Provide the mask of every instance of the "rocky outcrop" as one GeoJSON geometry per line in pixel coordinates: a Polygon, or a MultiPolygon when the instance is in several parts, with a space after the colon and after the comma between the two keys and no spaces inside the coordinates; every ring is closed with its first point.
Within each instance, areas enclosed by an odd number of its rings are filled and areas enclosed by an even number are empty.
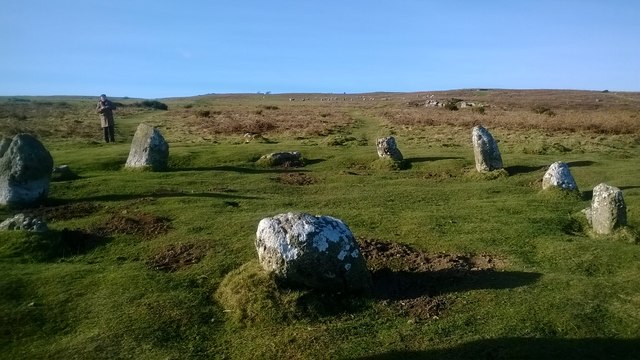
{"type": "Polygon", "coordinates": [[[128,158],[125,167],[130,168],[149,169],[153,171],[162,171],[167,169],[169,153],[169,146],[158,129],[146,124],[140,123],[133,138],[128,158]]]}
{"type": "Polygon", "coordinates": [[[357,243],[349,228],[341,220],[327,216],[315,216],[304,213],[286,213],[262,219],[257,228],[256,244],[259,260],[265,270],[272,272],[280,282],[293,286],[302,286],[329,291],[351,291],[355,292],[366,291],[371,287],[371,277],[357,243]]]}
{"type": "Polygon", "coordinates": [[[490,132],[482,126],[475,126],[472,131],[472,139],[475,161],[477,171],[482,172],[488,172],[501,169],[503,168],[503,164],[500,152],[497,144],[490,132]]]}
{"type": "Polygon", "coordinates": [[[626,205],[623,198],[622,191],[618,188],[602,183],[594,187],[591,207],[583,210],[589,223],[596,234],[611,234],[617,228],[627,225],[626,205]]]}
{"type": "Polygon", "coordinates": [[[562,190],[573,191],[578,189],[575,181],[571,173],[567,164],[559,161],[552,164],[544,175],[542,181],[542,186],[543,190],[551,188],[557,188],[562,190]]]}
{"type": "Polygon", "coordinates": [[[13,217],[7,219],[0,223],[0,230],[20,230],[32,232],[44,232],[48,231],[48,227],[46,223],[41,219],[36,217],[27,216],[23,214],[17,214],[13,217]]]}
{"type": "Polygon", "coordinates": [[[0,205],[5,205],[19,207],[36,205],[46,199],[48,194],[53,166],[53,160],[49,152],[39,140],[28,134],[19,134],[12,138],[5,138],[0,141],[0,205]]]}
{"type": "Polygon", "coordinates": [[[376,144],[378,156],[381,158],[388,158],[394,161],[399,162],[403,161],[403,156],[398,148],[394,136],[388,136],[390,137],[385,137],[377,139],[376,144]]]}

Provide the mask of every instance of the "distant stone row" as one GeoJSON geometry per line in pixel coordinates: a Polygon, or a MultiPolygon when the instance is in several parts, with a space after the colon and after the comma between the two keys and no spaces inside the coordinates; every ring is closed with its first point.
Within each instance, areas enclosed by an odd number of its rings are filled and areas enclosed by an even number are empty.
{"type": "MultiPolygon", "coordinates": [[[[626,208],[621,189],[602,183],[594,187],[591,207],[583,211],[595,234],[610,234],[617,228],[627,225],[626,208]]],[[[489,131],[481,126],[475,126],[472,130],[472,140],[476,171],[485,173],[503,169],[503,161],[497,143],[489,131]]],[[[542,182],[543,190],[555,188],[564,191],[578,191],[577,185],[566,163],[558,161],[550,165],[543,177],[542,182]]],[[[394,136],[379,138],[376,143],[379,158],[386,158],[399,162],[404,160],[394,136]]]]}
{"type": "MultiPolygon", "coordinates": [[[[53,169],[53,159],[44,146],[34,137],[28,134],[18,134],[13,139],[5,138],[0,141],[0,205],[22,207],[37,204],[46,198],[53,169]]],[[[584,212],[594,231],[599,234],[610,234],[616,228],[626,225],[626,206],[620,189],[604,184],[600,184],[594,188],[591,207],[584,212]]],[[[168,164],[169,146],[158,129],[143,123],[138,126],[134,136],[125,168],[142,168],[157,171],[165,170],[168,164]]],[[[502,159],[497,143],[489,131],[481,126],[475,126],[472,131],[472,140],[476,169],[480,172],[488,172],[503,169],[502,159]]],[[[564,191],[577,191],[577,185],[567,165],[562,162],[556,162],[550,166],[543,178],[542,189],[557,188],[564,191]]],[[[399,162],[404,160],[393,136],[380,138],[376,141],[377,151],[380,158],[386,158],[399,162]]],[[[299,152],[267,154],[259,160],[269,165],[276,166],[286,164],[293,166],[301,166],[302,158],[299,152]]]]}

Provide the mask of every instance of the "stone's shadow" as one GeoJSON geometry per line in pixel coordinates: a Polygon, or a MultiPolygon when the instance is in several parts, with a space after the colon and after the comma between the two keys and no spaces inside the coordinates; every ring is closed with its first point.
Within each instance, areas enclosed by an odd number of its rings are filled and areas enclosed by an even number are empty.
{"type": "Polygon", "coordinates": [[[589,166],[597,163],[593,161],[586,161],[582,160],[584,161],[577,161],[567,162],[566,164],[570,167],[580,167],[589,166]]]}
{"type": "Polygon", "coordinates": [[[360,360],[433,359],[476,359],[480,360],[499,359],[630,359],[640,359],[640,339],[599,338],[566,339],[554,337],[545,338],[527,337],[520,338],[514,337],[504,337],[489,339],[477,340],[446,348],[420,351],[400,350],[394,350],[376,355],[360,357],[360,360]]]}
{"type": "MultiPolygon", "coordinates": [[[[305,172],[309,171],[297,168],[263,168],[243,167],[239,166],[221,165],[223,166],[205,167],[181,168],[175,168],[167,170],[167,172],[173,172],[196,171],[227,171],[248,174],[275,173],[298,172],[305,172]]],[[[326,160],[320,159],[318,160],[311,160],[318,162],[324,161],[326,160]]]]}
{"type": "Polygon", "coordinates": [[[640,188],[640,186],[622,186],[618,188],[621,190],[627,190],[640,188]]]}
{"type": "Polygon", "coordinates": [[[85,254],[100,246],[107,244],[110,240],[108,234],[97,231],[82,229],[65,229],[61,230],[50,230],[44,233],[40,233],[30,237],[23,241],[17,249],[18,254],[30,256],[39,261],[53,261],[67,257],[85,254]]]}
{"type": "Polygon", "coordinates": [[[373,293],[374,297],[381,300],[408,300],[426,296],[432,297],[449,293],[483,289],[505,289],[521,287],[532,284],[539,280],[543,274],[513,271],[477,270],[470,271],[455,269],[448,269],[433,271],[412,272],[408,271],[394,271],[384,268],[372,273],[374,286],[373,293]]]}
{"type": "Polygon", "coordinates": [[[404,161],[406,161],[411,164],[415,163],[419,163],[426,162],[443,160],[458,159],[462,159],[462,157],[412,157],[408,158],[405,158],[404,161]]]}
{"type": "Polygon", "coordinates": [[[535,172],[544,169],[548,167],[546,165],[532,166],[525,166],[517,165],[515,166],[511,166],[503,168],[508,172],[508,174],[511,176],[519,174],[523,174],[535,172]]]}
{"type": "Polygon", "coordinates": [[[323,159],[319,158],[319,159],[303,159],[304,165],[311,165],[323,162],[327,161],[325,160],[327,159],[323,159]]]}
{"type": "Polygon", "coordinates": [[[165,192],[159,193],[155,192],[136,194],[108,194],[92,196],[75,199],[65,199],[49,198],[47,201],[47,205],[54,206],[58,206],[72,203],[94,201],[123,201],[140,199],[145,198],[150,198],[154,199],[161,198],[181,198],[202,198],[225,199],[260,199],[262,197],[241,195],[234,195],[223,193],[214,193],[212,192],[202,193],[177,192],[165,192]]]}

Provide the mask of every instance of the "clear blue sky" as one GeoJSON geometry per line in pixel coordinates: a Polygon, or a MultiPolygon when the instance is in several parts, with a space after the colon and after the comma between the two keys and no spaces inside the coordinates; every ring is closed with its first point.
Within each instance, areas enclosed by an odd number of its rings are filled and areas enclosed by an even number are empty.
{"type": "Polygon", "coordinates": [[[640,91],[640,1],[631,0],[453,1],[396,0],[392,1],[356,0],[291,1],[271,0],[96,1],[86,0],[5,0],[0,15],[0,95],[100,95],[157,98],[211,93],[264,92],[328,92],[413,91],[470,88],[542,88],[640,91]]]}

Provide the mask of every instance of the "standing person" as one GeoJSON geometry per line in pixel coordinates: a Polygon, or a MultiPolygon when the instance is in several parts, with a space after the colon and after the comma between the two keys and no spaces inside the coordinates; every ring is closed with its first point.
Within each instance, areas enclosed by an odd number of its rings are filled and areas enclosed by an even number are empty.
{"type": "Polygon", "coordinates": [[[97,111],[100,115],[101,121],[101,125],[103,129],[105,142],[109,143],[110,142],[115,143],[115,128],[113,112],[116,108],[111,101],[107,98],[105,94],[102,94],[99,101],[97,105],[97,111]]]}

